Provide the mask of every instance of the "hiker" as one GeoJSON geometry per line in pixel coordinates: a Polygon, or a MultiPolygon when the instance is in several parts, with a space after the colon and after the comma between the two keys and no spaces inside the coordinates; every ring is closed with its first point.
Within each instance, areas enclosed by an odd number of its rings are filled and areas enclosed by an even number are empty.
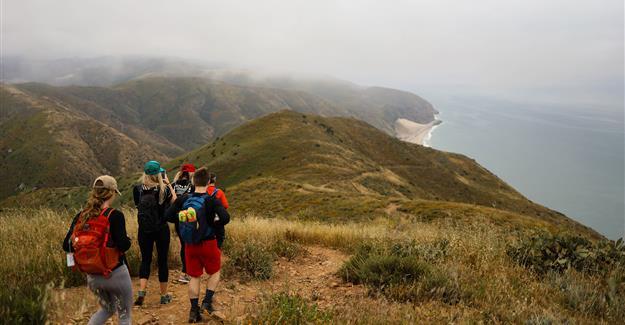
{"type": "Polygon", "coordinates": [[[139,272],[140,282],[140,288],[134,304],[138,306],[142,305],[146,295],[146,291],[152,260],[153,246],[156,245],[158,270],[158,276],[160,284],[160,304],[169,304],[173,298],[167,293],[168,281],[168,255],[170,240],[170,230],[164,215],[166,209],[177,197],[168,179],[165,171],[157,161],[149,161],[144,166],[144,173],[140,180],[141,184],[134,187],[133,192],[134,203],[138,211],[138,239],[141,255],[141,263],[139,272]]]}
{"type": "MultiPolygon", "coordinates": [[[[194,187],[192,183],[192,177],[196,167],[192,164],[183,164],[179,172],[175,175],[173,184],[172,184],[174,191],[178,197],[180,197],[185,194],[189,194],[194,192],[194,187]]],[[[190,279],[186,273],[185,258],[185,254],[184,243],[180,236],[178,219],[177,218],[174,220],[175,228],[176,232],[179,238],[180,244],[180,255],[182,267],[182,273],[183,273],[177,281],[181,283],[188,283],[190,279]]]]}
{"type": "Polygon", "coordinates": [[[68,266],[72,266],[87,274],[87,283],[90,290],[97,296],[100,307],[90,318],[89,324],[105,324],[110,317],[117,312],[119,319],[119,324],[131,324],[132,299],[133,297],[131,280],[124,253],[130,248],[131,244],[130,240],[127,236],[124,216],[122,212],[110,207],[116,196],[121,194],[118,189],[116,180],[112,176],[105,175],[97,178],[94,183],[84,208],[74,218],[63,242],[63,250],[68,253],[67,258],[68,266]],[[99,257],[105,255],[105,262],[99,257]]]}
{"type": "Polygon", "coordinates": [[[176,173],[172,184],[174,191],[178,196],[182,196],[184,194],[194,193],[194,188],[192,182],[192,178],[193,174],[196,170],[194,164],[182,164],[180,171],[176,173]]]}
{"type": "MultiPolygon", "coordinates": [[[[207,193],[212,197],[220,201],[222,205],[225,209],[228,209],[229,205],[226,197],[223,191],[216,187],[216,181],[217,177],[215,173],[211,172],[209,174],[209,185],[207,189],[207,193]]],[[[217,241],[218,246],[221,251],[222,247],[225,238],[225,228],[223,224],[217,224],[215,229],[216,233],[215,233],[217,241]]]]}
{"type": "Polygon", "coordinates": [[[229,222],[230,216],[219,200],[211,197],[207,194],[207,188],[209,184],[209,174],[206,168],[199,168],[193,175],[194,192],[178,198],[166,212],[166,218],[172,222],[175,218],[179,219],[181,236],[185,244],[185,258],[187,274],[191,277],[189,284],[189,297],[191,305],[188,322],[193,323],[201,321],[201,312],[206,310],[210,315],[214,310],[212,303],[214,294],[220,278],[221,258],[221,252],[217,246],[215,231],[216,226],[223,226],[229,222]],[[207,286],[201,307],[199,306],[200,278],[204,271],[209,275],[207,286]]]}

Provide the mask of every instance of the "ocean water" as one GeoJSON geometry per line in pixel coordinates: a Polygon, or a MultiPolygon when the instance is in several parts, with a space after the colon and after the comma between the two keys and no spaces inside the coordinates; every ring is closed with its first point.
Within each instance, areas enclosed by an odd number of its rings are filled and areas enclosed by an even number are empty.
{"type": "Polygon", "coordinates": [[[563,213],[612,239],[622,237],[625,231],[625,139],[623,112],[618,110],[604,111],[590,107],[575,108],[555,105],[544,105],[496,101],[483,98],[439,98],[430,99],[440,112],[438,118],[444,122],[434,129],[428,142],[433,148],[464,154],[473,158],[519,191],[531,200],[563,213]]]}

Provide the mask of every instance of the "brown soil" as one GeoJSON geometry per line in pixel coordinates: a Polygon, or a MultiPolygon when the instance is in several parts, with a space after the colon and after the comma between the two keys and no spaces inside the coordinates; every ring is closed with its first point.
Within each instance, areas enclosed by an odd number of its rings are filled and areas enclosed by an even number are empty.
{"type": "MultiPolygon", "coordinates": [[[[274,265],[274,276],[268,281],[243,281],[235,275],[223,278],[215,295],[215,306],[225,317],[227,322],[240,323],[249,315],[254,313],[255,307],[269,294],[287,291],[298,294],[317,303],[320,309],[337,310],[349,307],[358,301],[372,303],[375,299],[368,297],[366,288],[359,286],[355,286],[344,282],[334,274],[348,257],[339,251],[320,247],[307,247],[307,253],[291,261],[284,259],[277,260],[274,265]]],[[[160,305],[158,290],[157,275],[150,276],[145,306],[133,308],[133,323],[183,324],[187,321],[189,306],[186,284],[177,283],[180,271],[170,271],[170,284],[169,291],[173,296],[173,302],[168,305],[160,305]]],[[[50,313],[50,321],[54,324],[86,324],[90,316],[97,308],[95,296],[85,287],[55,290],[51,296],[53,309],[50,313]]],[[[133,291],[138,289],[138,278],[133,278],[133,291]]],[[[217,323],[214,319],[205,318],[205,323],[217,323]]],[[[110,322],[110,324],[118,324],[115,316],[110,322]]]]}

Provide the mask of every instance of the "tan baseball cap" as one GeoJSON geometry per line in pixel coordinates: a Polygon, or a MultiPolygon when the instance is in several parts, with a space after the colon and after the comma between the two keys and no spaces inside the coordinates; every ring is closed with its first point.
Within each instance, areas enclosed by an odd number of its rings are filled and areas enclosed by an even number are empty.
{"type": "Polygon", "coordinates": [[[107,175],[104,175],[97,177],[95,181],[94,180],[93,188],[104,188],[116,191],[120,196],[122,194],[121,193],[118,189],[117,183],[114,177],[107,175]],[[97,186],[98,181],[102,181],[102,185],[97,186]]]}

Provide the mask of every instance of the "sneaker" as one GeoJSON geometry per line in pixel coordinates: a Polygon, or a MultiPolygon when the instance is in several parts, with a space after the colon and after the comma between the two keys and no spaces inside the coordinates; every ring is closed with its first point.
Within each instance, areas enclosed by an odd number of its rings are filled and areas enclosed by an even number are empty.
{"type": "Polygon", "coordinates": [[[190,282],[190,277],[186,274],[182,274],[178,280],[177,281],[177,282],[186,284],[190,282]]]}
{"type": "Polygon", "coordinates": [[[172,296],[169,294],[164,294],[166,295],[161,295],[160,302],[160,304],[169,304],[172,300],[172,296]]]}
{"type": "Polygon", "coordinates": [[[201,321],[202,319],[199,307],[191,307],[189,315],[188,323],[196,323],[201,321]]]}
{"type": "Polygon", "coordinates": [[[145,291],[139,291],[138,294],[138,296],[134,303],[135,306],[142,306],[145,298],[145,291]]]}
{"type": "Polygon", "coordinates": [[[201,306],[201,310],[204,311],[205,311],[209,314],[212,314],[215,310],[212,305],[212,302],[204,301],[203,301],[201,306]]]}

